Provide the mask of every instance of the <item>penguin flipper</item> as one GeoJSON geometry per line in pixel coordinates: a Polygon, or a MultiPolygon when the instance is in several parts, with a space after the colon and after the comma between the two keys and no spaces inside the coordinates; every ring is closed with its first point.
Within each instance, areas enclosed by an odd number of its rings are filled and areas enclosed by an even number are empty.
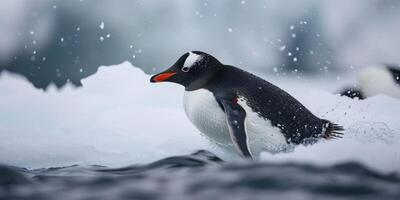
{"type": "Polygon", "coordinates": [[[234,145],[238,151],[241,156],[248,158],[252,158],[252,156],[249,149],[247,141],[247,136],[245,127],[245,123],[246,113],[245,111],[240,105],[233,101],[225,100],[220,100],[220,101],[224,109],[229,130],[231,139],[234,145]]]}

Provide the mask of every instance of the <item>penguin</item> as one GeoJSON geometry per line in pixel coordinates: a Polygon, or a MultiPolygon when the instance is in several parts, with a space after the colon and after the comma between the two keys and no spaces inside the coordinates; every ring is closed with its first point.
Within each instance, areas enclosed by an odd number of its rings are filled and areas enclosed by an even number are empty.
{"type": "Polygon", "coordinates": [[[360,88],[353,86],[348,86],[350,87],[345,87],[340,90],[339,95],[341,96],[345,96],[354,99],[364,100],[366,98],[364,94],[360,88]]]}
{"type": "Polygon", "coordinates": [[[282,89],[253,74],[233,66],[221,64],[215,57],[200,51],[191,51],[183,55],[168,69],[151,77],[149,81],[154,83],[165,82],[172,82],[184,86],[185,90],[183,99],[184,109],[187,116],[197,129],[215,143],[226,146],[234,146],[240,156],[250,159],[264,151],[275,153],[292,151],[295,146],[301,144],[305,145],[312,144],[323,139],[341,138],[344,133],[344,128],[339,125],[317,117],[298,101],[282,89]]]}
{"type": "Polygon", "coordinates": [[[363,99],[381,94],[382,94],[396,98],[400,98],[400,66],[385,64],[377,64],[368,66],[361,70],[358,75],[358,87],[348,87],[341,90],[340,95],[349,97],[355,99],[353,98],[363,99]]]}

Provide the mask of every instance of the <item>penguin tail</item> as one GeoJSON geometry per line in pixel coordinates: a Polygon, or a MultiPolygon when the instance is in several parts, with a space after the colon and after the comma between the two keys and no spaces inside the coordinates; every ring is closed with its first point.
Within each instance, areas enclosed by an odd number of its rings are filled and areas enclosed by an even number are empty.
{"type": "Polygon", "coordinates": [[[333,139],[342,138],[344,134],[345,129],[344,128],[344,127],[337,124],[331,122],[327,120],[323,120],[326,121],[325,126],[324,124],[325,131],[323,135],[324,138],[327,139],[333,139]]]}

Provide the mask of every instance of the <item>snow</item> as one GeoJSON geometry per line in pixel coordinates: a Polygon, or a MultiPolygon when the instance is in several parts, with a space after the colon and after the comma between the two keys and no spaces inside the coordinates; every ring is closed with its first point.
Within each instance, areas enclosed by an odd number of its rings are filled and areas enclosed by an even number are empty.
{"type": "Polygon", "coordinates": [[[111,166],[119,166],[128,164],[149,162],[171,155],[190,153],[194,150],[207,147],[205,142],[186,118],[180,104],[182,96],[182,88],[170,84],[150,85],[148,76],[143,73],[139,68],[132,67],[128,62],[111,68],[101,67],[96,75],[83,80],[83,88],[76,89],[67,87],[59,91],[51,87],[48,92],[43,92],[34,88],[20,77],[3,74],[0,78],[0,108],[1,112],[0,121],[0,162],[13,165],[32,168],[78,164],[97,164],[111,166]]]}
{"type": "MultiPolygon", "coordinates": [[[[153,84],[149,83],[150,76],[145,74],[139,69],[126,62],[116,66],[100,68],[98,73],[84,80],[81,89],[67,87],[58,92],[54,87],[45,92],[34,88],[20,77],[5,73],[0,76],[0,162],[7,164],[30,168],[62,166],[76,164],[86,165],[91,164],[118,166],[150,162],[168,156],[189,153],[199,149],[206,149],[216,153],[224,158],[230,158],[231,156],[211,145],[190,122],[185,115],[182,105],[183,87],[172,83],[153,84]]],[[[344,161],[358,161],[372,168],[386,172],[400,171],[400,124],[398,120],[400,116],[400,100],[384,96],[376,96],[363,101],[350,99],[332,94],[333,89],[343,84],[344,76],[341,81],[324,79],[307,80],[312,78],[297,79],[286,77],[285,79],[269,77],[268,80],[288,91],[318,116],[331,120],[344,126],[347,131],[344,139],[332,140],[305,147],[298,146],[293,153],[272,154],[263,153],[260,160],[268,162],[278,162],[293,161],[329,165],[344,161]]]]}
{"type": "Polygon", "coordinates": [[[400,171],[400,126],[397,121],[400,117],[400,101],[386,96],[376,96],[363,101],[349,99],[344,97],[335,96],[327,92],[315,91],[309,91],[303,94],[294,95],[318,116],[328,119],[345,127],[347,132],[344,138],[340,139],[321,142],[311,146],[299,146],[293,153],[287,154],[281,154],[274,156],[264,154],[262,158],[267,161],[279,162],[288,161],[292,161],[317,164],[322,165],[329,165],[346,161],[355,161],[360,162],[376,170],[385,171],[400,171]]]}
{"type": "Polygon", "coordinates": [[[100,22],[102,23],[99,25],[99,28],[103,30],[105,27],[105,26],[104,22],[100,22]]]}

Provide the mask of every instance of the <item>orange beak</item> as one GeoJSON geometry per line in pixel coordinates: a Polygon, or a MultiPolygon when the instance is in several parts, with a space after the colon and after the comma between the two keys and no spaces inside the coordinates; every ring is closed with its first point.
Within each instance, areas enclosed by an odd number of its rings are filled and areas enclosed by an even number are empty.
{"type": "Polygon", "coordinates": [[[163,73],[153,76],[150,81],[153,82],[162,82],[168,79],[177,73],[175,72],[167,72],[163,73]]]}

